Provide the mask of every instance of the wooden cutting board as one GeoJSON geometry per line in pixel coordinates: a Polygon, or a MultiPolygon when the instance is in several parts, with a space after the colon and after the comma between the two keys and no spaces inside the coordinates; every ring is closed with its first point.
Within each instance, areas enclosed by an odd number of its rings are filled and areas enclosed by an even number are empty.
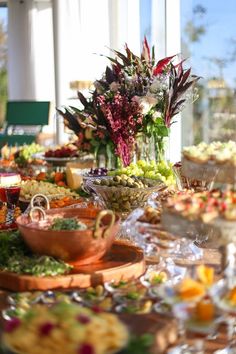
{"type": "Polygon", "coordinates": [[[61,276],[49,277],[38,277],[27,275],[20,275],[8,272],[0,272],[0,288],[18,292],[25,291],[39,290],[46,291],[44,290],[60,289],[83,288],[94,286],[105,283],[103,282],[114,280],[118,281],[122,279],[127,280],[134,278],[137,278],[145,272],[145,263],[143,253],[141,249],[123,241],[115,241],[109,253],[102,259],[98,262],[93,264],[85,265],[74,268],[70,274],[61,276]]]}

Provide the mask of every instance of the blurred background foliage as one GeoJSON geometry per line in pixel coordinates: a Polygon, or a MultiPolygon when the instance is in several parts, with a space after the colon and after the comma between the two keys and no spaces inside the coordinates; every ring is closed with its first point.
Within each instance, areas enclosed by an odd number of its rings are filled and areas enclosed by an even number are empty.
{"type": "Polygon", "coordinates": [[[0,126],[2,126],[5,114],[6,103],[7,101],[7,32],[6,27],[3,22],[0,22],[0,126]]]}

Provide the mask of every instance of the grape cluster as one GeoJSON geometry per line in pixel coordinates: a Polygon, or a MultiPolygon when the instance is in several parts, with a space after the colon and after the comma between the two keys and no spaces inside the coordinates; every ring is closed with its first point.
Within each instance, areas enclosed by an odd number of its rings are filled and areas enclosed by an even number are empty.
{"type": "Polygon", "coordinates": [[[175,183],[175,178],[172,166],[170,163],[163,161],[157,163],[154,161],[148,162],[144,160],[140,160],[136,163],[132,163],[127,167],[118,169],[118,170],[109,172],[108,175],[112,176],[115,175],[120,175],[124,174],[130,176],[142,177],[150,179],[159,180],[163,182],[167,185],[174,185],[175,183]]]}
{"type": "Polygon", "coordinates": [[[108,170],[105,168],[97,168],[93,169],[91,168],[88,174],[90,176],[107,176],[107,174],[108,170]]]}
{"type": "Polygon", "coordinates": [[[28,145],[24,145],[20,150],[15,153],[14,157],[15,161],[19,166],[23,166],[32,161],[32,155],[36,153],[41,152],[43,151],[43,147],[33,142],[32,144],[28,145]]]}

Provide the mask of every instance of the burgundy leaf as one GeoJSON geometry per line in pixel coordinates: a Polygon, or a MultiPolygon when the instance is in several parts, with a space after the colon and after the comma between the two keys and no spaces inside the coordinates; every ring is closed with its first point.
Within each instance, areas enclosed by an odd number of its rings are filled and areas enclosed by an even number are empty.
{"type": "Polygon", "coordinates": [[[164,58],[159,61],[158,62],[156,66],[153,71],[153,75],[156,76],[157,76],[157,75],[162,73],[166,65],[170,64],[168,63],[177,55],[175,55],[168,57],[164,58]]]}
{"type": "Polygon", "coordinates": [[[134,53],[132,53],[132,52],[128,47],[127,43],[125,44],[125,48],[127,55],[127,56],[130,61],[135,57],[134,53]]]}
{"type": "Polygon", "coordinates": [[[185,70],[185,74],[184,72],[181,80],[181,83],[184,84],[187,80],[189,77],[191,72],[191,68],[189,68],[186,72],[185,70]]]}
{"type": "Polygon", "coordinates": [[[131,63],[131,62],[125,55],[118,51],[114,50],[112,51],[122,60],[125,65],[129,66],[131,63]]]}
{"type": "Polygon", "coordinates": [[[150,49],[145,35],[144,39],[142,51],[141,58],[142,58],[146,61],[149,62],[150,60],[150,49]]]}
{"type": "Polygon", "coordinates": [[[121,71],[121,66],[118,62],[117,64],[113,64],[113,66],[112,64],[113,70],[118,77],[121,71]]]}
{"type": "Polygon", "coordinates": [[[176,65],[175,66],[175,67],[178,73],[178,78],[183,72],[183,64],[186,60],[186,58],[182,60],[176,65]]]}
{"type": "Polygon", "coordinates": [[[87,100],[82,93],[78,91],[77,94],[79,99],[85,108],[89,105],[88,104],[87,100]]]}
{"type": "Polygon", "coordinates": [[[108,83],[109,84],[116,80],[116,79],[115,75],[114,75],[112,70],[107,66],[106,69],[105,74],[106,76],[106,80],[108,83]]]}
{"type": "Polygon", "coordinates": [[[119,65],[121,68],[125,66],[123,65],[120,63],[119,63],[117,59],[112,58],[112,57],[100,54],[100,56],[105,57],[109,60],[116,65],[119,65]]]}

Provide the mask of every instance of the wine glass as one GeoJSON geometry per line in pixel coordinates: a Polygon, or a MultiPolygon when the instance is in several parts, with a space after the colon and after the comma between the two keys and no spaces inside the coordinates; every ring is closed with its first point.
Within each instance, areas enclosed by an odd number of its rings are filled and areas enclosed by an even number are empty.
{"type": "Polygon", "coordinates": [[[20,194],[21,187],[19,186],[9,186],[11,187],[6,187],[5,190],[6,195],[6,199],[9,209],[15,209],[16,206],[18,202],[20,194]]]}
{"type": "Polygon", "coordinates": [[[0,186],[0,201],[4,204],[6,204],[7,201],[6,196],[6,187],[4,186],[0,186]]]}

